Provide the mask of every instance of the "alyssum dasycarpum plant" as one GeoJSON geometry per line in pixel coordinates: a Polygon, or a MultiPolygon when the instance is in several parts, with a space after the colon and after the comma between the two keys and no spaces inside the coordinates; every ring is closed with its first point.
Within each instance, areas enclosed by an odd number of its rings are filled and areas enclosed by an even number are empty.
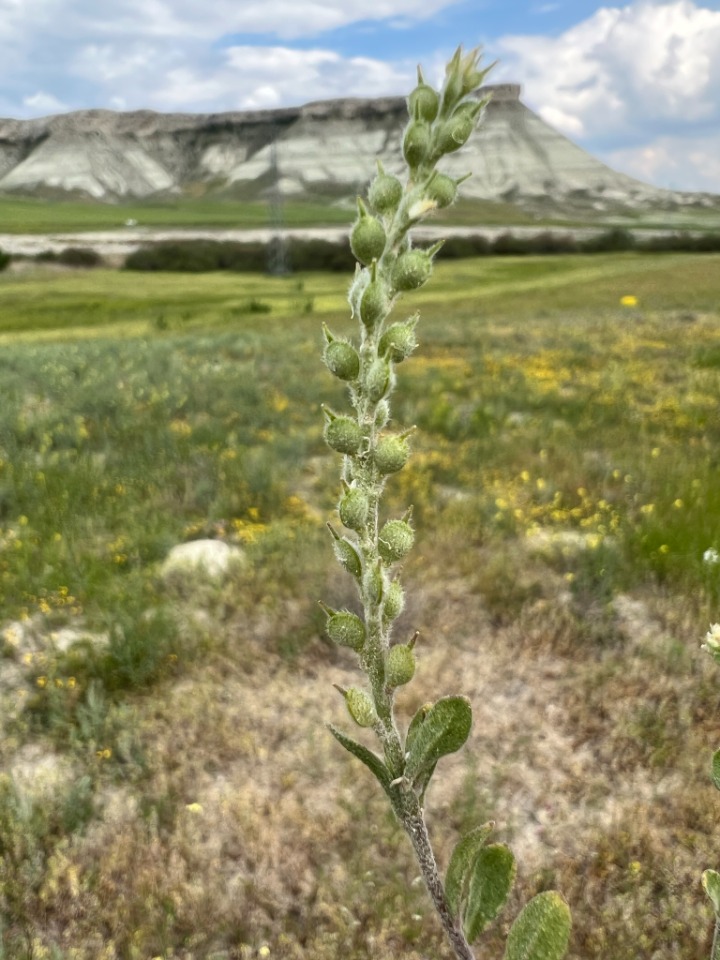
{"type": "MultiPolygon", "coordinates": [[[[480,70],[477,50],[464,56],[460,47],[448,65],[441,92],[430,87],[418,69],[418,84],[408,97],[409,122],[403,134],[403,154],[409,171],[405,183],[385,171],[380,163],[351,232],[351,247],[358,263],[348,297],[353,317],[358,320],[358,343],[334,336],[326,327],[324,360],[331,373],[347,383],[353,414],[326,411],[325,440],[342,457],[342,490],[337,509],[344,533],[330,525],[337,559],[356,582],[364,616],[325,607],[328,634],[335,643],[354,650],[367,681],[364,687],[339,688],[351,718],[358,726],[373,729],[382,751],[375,753],[334,726],[329,727],[338,741],[372,771],[387,795],[395,815],[409,837],[428,890],[455,955],[462,960],[474,960],[470,945],[497,915],[508,897],[515,875],[515,859],[505,844],[489,843],[493,823],[482,824],[458,841],[442,881],[424,820],[424,796],[440,758],[461,748],[469,735],[472,718],[470,702],[464,696],[445,696],[417,711],[403,736],[394,715],[395,690],[413,680],[416,636],[407,643],[392,643],[392,625],[403,609],[404,595],[396,567],[408,554],[415,542],[410,510],[401,518],[381,519],[382,496],[387,479],[405,466],[410,456],[409,433],[388,428],[396,368],[415,350],[417,317],[389,323],[390,312],[401,296],[428,282],[439,243],[427,250],[412,248],[408,231],[430,212],[454,203],[460,182],[437,170],[442,157],[460,148],[470,137],[487,102],[475,96],[489,70],[480,70]]],[[[560,894],[547,890],[530,901],[510,928],[505,955],[508,960],[559,960],[566,953],[571,923],[568,907],[560,894]]]]}
{"type": "MultiPolygon", "coordinates": [[[[715,916],[715,925],[710,960],[720,960],[720,872],[713,869],[706,869],[702,875],[702,884],[713,905],[715,916]]],[[[712,624],[701,647],[712,656],[716,663],[720,664],[720,624],[712,624]]],[[[720,750],[716,750],[712,758],[711,777],[716,788],[720,791],[720,750]]]]}

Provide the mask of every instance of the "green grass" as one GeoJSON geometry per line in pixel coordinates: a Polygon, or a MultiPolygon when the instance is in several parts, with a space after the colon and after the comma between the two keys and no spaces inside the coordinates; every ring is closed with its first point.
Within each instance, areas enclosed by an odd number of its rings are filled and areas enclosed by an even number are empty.
{"type": "MultiPolygon", "coordinates": [[[[262,228],[270,224],[268,203],[206,198],[200,199],[183,198],[152,201],[132,201],[107,204],[86,200],[48,200],[0,195],[0,233],[34,233],[75,232],[122,229],[127,220],[136,220],[138,227],[171,228],[262,228]]],[[[350,223],[354,210],[316,201],[286,201],[283,212],[288,226],[330,225],[350,223]]]]}
{"type": "MultiPolygon", "coordinates": [[[[9,956],[47,955],[87,960],[97,955],[96,930],[107,929],[119,956],[216,956],[242,943],[245,957],[270,940],[277,955],[367,958],[366,925],[381,944],[378,956],[444,954],[393,831],[365,783],[350,788],[329,750],[301,771],[292,738],[299,725],[317,746],[325,710],[307,690],[348,672],[348,663],[321,640],[320,596],[339,606],[353,602],[333,563],[322,524],[334,515],[338,462],[322,442],[321,402],[343,408],[343,388],[321,367],[321,321],[347,333],[346,278],[319,274],[285,277],[37,271],[0,276],[0,626],[5,666],[17,663],[12,619],[49,631],[77,625],[108,636],[107,646],[35,650],[27,664],[26,706],[8,717],[0,757],[7,765],[24,742],[50,744],[70,756],[78,773],[70,791],[47,804],[22,802],[10,780],[0,779],[0,841],[9,852],[0,871],[4,947],[9,956]],[[252,563],[225,586],[164,584],[157,569],[172,544],[205,535],[243,546],[252,563]],[[189,819],[188,806],[235,775],[245,786],[222,798],[222,827],[189,819]],[[124,820],[95,823],[93,809],[111,791],[132,795],[137,809],[124,820]],[[319,819],[292,796],[298,779],[330,804],[327,783],[338,776],[331,812],[319,819]],[[246,877],[234,907],[227,905],[225,865],[239,861],[246,877]],[[347,867],[317,856],[329,828],[347,867]],[[283,834],[281,887],[264,856],[283,834]],[[380,823],[368,854],[363,818],[380,823]],[[262,764],[286,750],[282,776],[262,764]],[[222,851],[212,853],[215,830],[225,830],[222,851]],[[301,884],[317,876],[317,895],[301,884]],[[73,930],[72,950],[58,930],[73,930]],[[341,902],[361,926],[348,925],[341,902]]],[[[587,854],[555,857],[556,883],[576,898],[576,956],[635,958],[632,923],[662,960],[682,941],[693,960],[705,955],[702,892],[688,904],[667,880],[659,907],[653,877],[667,877],[692,844],[711,853],[715,820],[703,795],[704,757],[682,759],[715,734],[716,685],[697,677],[697,645],[709,621],[720,619],[720,575],[702,554],[720,547],[718,310],[720,257],[620,255],[480,260],[439,264],[432,282],[399,309],[422,312],[418,355],[399,367],[394,413],[399,425],[417,424],[413,459],[388,485],[390,510],[414,504],[419,550],[408,564],[407,587],[434,607],[422,615],[445,646],[462,634],[508,646],[519,666],[537,657],[552,672],[562,656],[571,677],[557,695],[576,743],[590,745],[599,766],[591,808],[628,765],[641,778],[662,777],[680,765],[689,785],[662,799],[673,828],[661,841],[648,825],[631,838],[610,831],[587,854]],[[633,656],[613,604],[624,595],[656,598],[668,636],[633,656]],[[647,923],[648,904],[672,917],[672,930],[647,923]],[[438,593],[444,576],[455,578],[449,601],[438,593]],[[594,904],[586,909],[581,890],[589,876],[594,904]],[[689,705],[677,705],[673,684],[681,684],[689,705]],[[634,309],[619,306],[626,293],[639,297],[634,309]]],[[[491,814],[506,771],[446,813],[454,829],[491,814]]],[[[525,879],[524,894],[543,887],[540,874],[525,879]]]]}

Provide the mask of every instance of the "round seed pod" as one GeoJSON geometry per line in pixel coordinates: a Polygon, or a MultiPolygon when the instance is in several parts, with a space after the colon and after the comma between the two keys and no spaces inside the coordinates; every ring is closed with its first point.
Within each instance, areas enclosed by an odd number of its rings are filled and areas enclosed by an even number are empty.
{"type": "Polygon", "coordinates": [[[343,568],[349,573],[357,579],[360,579],[362,574],[362,567],[359,555],[351,543],[347,540],[341,538],[334,541],[334,548],[337,559],[343,568]]]}
{"type": "Polygon", "coordinates": [[[437,129],[433,153],[438,156],[456,151],[466,143],[476,126],[477,118],[483,107],[482,101],[471,100],[459,105],[450,117],[437,129]]]}
{"type": "Polygon", "coordinates": [[[390,366],[386,360],[381,359],[377,359],[372,362],[364,379],[364,387],[370,400],[375,403],[382,399],[388,392],[391,386],[391,373],[390,366]]]}
{"type": "Polygon", "coordinates": [[[395,473],[405,465],[410,455],[410,448],[407,440],[402,437],[389,435],[379,438],[373,453],[373,461],[378,471],[384,475],[395,473]]]}
{"type": "Polygon", "coordinates": [[[386,624],[396,619],[402,612],[405,600],[403,588],[398,579],[390,582],[384,593],[382,613],[383,620],[386,624]]]}
{"type": "Polygon", "coordinates": [[[438,208],[444,208],[449,206],[455,201],[458,192],[456,181],[452,178],[444,174],[437,174],[431,181],[426,190],[426,197],[436,203],[438,208]]]}
{"type": "Polygon", "coordinates": [[[350,455],[359,453],[363,440],[363,433],[357,422],[348,416],[338,416],[326,423],[324,434],[327,444],[337,452],[350,455]]]}
{"type": "Polygon", "coordinates": [[[379,561],[367,567],[363,581],[363,590],[365,594],[374,604],[378,604],[382,599],[384,591],[385,581],[380,562],[379,561]]]}
{"type": "Polygon", "coordinates": [[[389,649],[386,660],[386,684],[390,687],[397,687],[408,683],[414,676],[416,662],[414,651],[407,645],[398,644],[389,649]]]}
{"type": "Polygon", "coordinates": [[[324,361],[328,368],[335,376],[344,381],[351,381],[357,379],[360,367],[360,361],[358,353],[352,345],[346,341],[340,340],[334,340],[327,344],[324,353],[324,361]]]}
{"type": "Polygon", "coordinates": [[[342,522],[347,528],[357,531],[363,530],[367,522],[369,507],[369,502],[367,496],[360,489],[352,487],[343,495],[338,505],[339,515],[342,522]]]}
{"type": "Polygon", "coordinates": [[[378,349],[380,354],[385,356],[395,363],[399,363],[411,355],[417,346],[417,342],[414,331],[416,325],[414,321],[392,323],[381,336],[378,349]]]}
{"type": "Polygon", "coordinates": [[[418,249],[412,249],[400,255],[393,266],[392,275],[392,283],[394,288],[399,291],[409,291],[419,288],[428,280],[432,272],[432,259],[426,252],[418,249]]]}
{"type": "Polygon", "coordinates": [[[390,415],[390,408],[388,403],[386,400],[382,400],[377,405],[375,413],[375,425],[377,429],[381,429],[388,423],[390,415]]]}
{"type": "Polygon", "coordinates": [[[348,647],[356,651],[360,651],[365,643],[366,631],[363,621],[354,614],[347,611],[343,611],[333,614],[327,621],[326,628],[328,635],[332,641],[341,646],[348,647]]]}
{"type": "Polygon", "coordinates": [[[362,295],[360,306],[360,316],[364,325],[370,330],[386,315],[389,309],[389,304],[384,284],[379,279],[369,283],[362,295]]]}
{"type": "Polygon", "coordinates": [[[419,82],[418,84],[410,94],[408,98],[408,112],[411,117],[417,117],[431,124],[436,119],[439,109],[439,95],[431,86],[423,82],[419,82]]]}
{"type": "Polygon", "coordinates": [[[431,131],[429,123],[422,119],[415,118],[411,120],[406,129],[403,142],[403,153],[406,161],[411,168],[417,168],[426,160],[430,152],[431,140],[431,131]]]}
{"type": "Polygon", "coordinates": [[[403,186],[400,180],[396,177],[383,172],[378,174],[372,182],[368,192],[368,200],[371,205],[378,213],[385,214],[395,212],[402,198],[403,192],[403,186]]]}
{"type": "Polygon", "coordinates": [[[377,218],[364,214],[359,217],[354,226],[350,238],[350,243],[353,254],[363,264],[370,265],[373,260],[379,260],[385,250],[386,238],[385,230],[382,224],[377,218]]]}
{"type": "Polygon", "coordinates": [[[355,687],[348,689],[345,693],[345,700],[348,711],[353,720],[361,727],[370,727],[374,725],[377,720],[377,714],[372,700],[367,693],[355,687]]]}
{"type": "Polygon", "coordinates": [[[386,563],[392,563],[403,559],[411,551],[415,537],[412,527],[405,520],[391,520],[384,524],[379,533],[378,548],[380,555],[386,563]]]}

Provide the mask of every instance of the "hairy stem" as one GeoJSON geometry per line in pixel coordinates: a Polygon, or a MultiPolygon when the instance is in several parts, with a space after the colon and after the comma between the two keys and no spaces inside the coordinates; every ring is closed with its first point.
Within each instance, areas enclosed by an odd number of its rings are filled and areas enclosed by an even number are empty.
{"type": "Polygon", "coordinates": [[[461,927],[453,917],[446,899],[443,885],[436,863],[422,809],[418,805],[417,809],[402,816],[402,823],[412,843],[425,883],[445,932],[458,960],[475,960],[474,955],[464,935],[461,927]]]}

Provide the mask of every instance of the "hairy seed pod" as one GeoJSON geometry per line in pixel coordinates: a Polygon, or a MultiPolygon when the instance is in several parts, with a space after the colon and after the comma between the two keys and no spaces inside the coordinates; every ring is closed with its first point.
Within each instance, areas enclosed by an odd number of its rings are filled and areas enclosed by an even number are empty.
{"type": "Polygon", "coordinates": [[[477,101],[473,100],[459,105],[451,117],[444,122],[437,131],[433,151],[434,155],[441,156],[455,151],[465,144],[475,128],[478,116],[484,106],[484,101],[477,101]]]}
{"type": "Polygon", "coordinates": [[[428,185],[425,192],[428,199],[433,200],[436,204],[438,208],[445,208],[451,205],[457,197],[458,192],[456,180],[444,174],[437,174],[428,185]]]}
{"type": "Polygon", "coordinates": [[[360,303],[360,316],[363,323],[368,330],[372,330],[375,326],[387,313],[389,309],[389,304],[385,286],[380,279],[369,282],[363,294],[360,303]]]}
{"type": "Polygon", "coordinates": [[[387,214],[395,212],[402,198],[403,188],[401,181],[396,177],[380,171],[371,184],[368,193],[368,200],[372,207],[380,214],[387,214]]]}
{"type": "Polygon", "coordinates": [[[340,453],[351,455],[359,453],[363,440],[363,433],[357,422],[348,416],[336,416],[327,423],[325,427],[324,436],[327,443],[332,449],[340,453]]]}
{"type": "Polygon", "coordinates": [[[408,97],[408,111],[411,118],[417,117],[431,124],[436,119],[439,109],[440,102],[438,93],[424,81],[420,68],[418,74],[418,83],[408,97]]]}
{"type": "Polygon", "coordinates": [[[417,249],[411,249],[397,258],[392,271],[392,284],[396,291],[409,291],[419,288],[428,280],[432,272],[432,259],[427,252],[417,249]]]}
{"type": "Polygon", "coordinates": [[[341,611],[333,614],[327,621],[326,628],[328,635],[332,641],[341,646],[348,647],[356,651],[362,650],[366,637],[366,629],[362,620],[354,614],[348,611],[341,611]]]}
{"type": "Polygon", "coordinates": [[[400,363],[409,356],[417,348],[417,341],[414,333],[417,319],[413,317],[410,321],[393,323],[386,329],[380,339],[378,349],[380,354],[385,356],[395,363],[400,363]]]}
{"type": "Polygon", "coordinates": [[[347,528],[357,531],[362,531],[366,525],[369,511],[369,503],[367,495],[357,488],[353,487],[345,492],[340,501],[338,507],[340,519],[347,528]]]}
{"type": "Polygon", "coordinates": [[[401,614],[404,607],[405,600],[403,588],[399,580],[395,578],[387,587],[384,593],[383,605],[382,612],[383,622],[387,624],[393,621],[401,614]]]}
{"type": "Polygon", "coordinates": [[[362,565],[357,551],[353,545],[345,538],[335,539],[334,548],[337,559],[346,571],[359,580],[362,575],[362,565]]]}
{"type": "Polygon", "coordinates": [[[431,141],[431,128],[427,121],[419,118],[411,120],[405,131],[403,143],[403,153],[406,161],[411,169],[419,167],[426,159],[430,153],[431,141]]]}
{"type": "Polygon", "coordinates": [[[392,377],[389,363],[383,359],[376,359],[371,364],[364,379],[364,388],[371,402],[376,403],[384,397],[388,392],[392,384],[392,377]]]}
{"type": "Polygon", "coordinates": [[[380,562],[379,561],[367,567],[363,580],[363,591],[367,598],[374,604],[378,604],[382,601],[385,585],[385,580],[380,562]]]}
{"type": "Polygon", "coordinates": [[[398,644],[389,649],[386,660],[386,682],[387,686],[394,688],[408,683],[414,676],[416,661],[413,649],[409,645],[398,644]]]}
{"type": "Polygon", "coordinates": [[[381,437],[377,443],[373,453],[373,461],[379,473],[385,475],[394,473],[403,468],[410,456],[410,448],[406,438],[389,435],[381,437]]]}
{"type": "Polygon", "coordinates": [[[388,423],[390,415],[390,410],[389,403],[385,400],[381,400],[378,404],[376,408],[374,422],[376,428],[381,429],[388,423]]]}
{"type": "Polygon", "coordinates": [[[357,379],[359,372],[360,364],[359,355],[350,342],[335,339],[326,345],[324,353],[324,361],[331,373],[343,381],[351,381],[357,379]]]}
{"type": "Polygon", "coordinates": [[[370,265],[373,260],[379,260],[384,251],[386,243],[385,229],[380,221],[364,212],[360,215],[351,232],[350,243],[353,254],[363,264],[370,265]]]}
{"type": "Polygon", "coordinates": [[[355,722],[361,727],[370,727],[374,725],[377,720],[377,714],[372,700],[366,692],[354,687],[347,690],[344,695],[347,708],[350,715],[355,722]]]}
{"type": "Polygon", "coordinates": [[[412,527],[405,520],[391,520],[384,524],[378,535],[378,549],[381,557],[388,564],[401,560],[411,551],[415,537],[412,527]]]}

